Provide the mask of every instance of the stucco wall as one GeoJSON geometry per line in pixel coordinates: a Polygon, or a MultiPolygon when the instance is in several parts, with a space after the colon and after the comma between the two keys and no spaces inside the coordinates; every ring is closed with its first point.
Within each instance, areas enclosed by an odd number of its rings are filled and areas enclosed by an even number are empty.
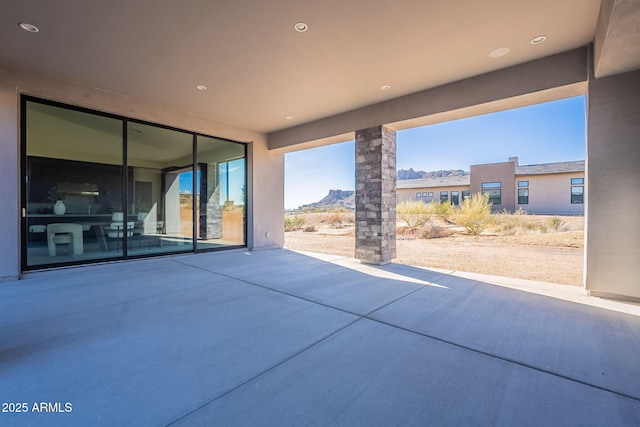
{"type": "Polygon", "coordinates": [[[636,71],[590,81],[588,101],[587,181],[589,186],[587,194],[586,237],[586,287],[595,295],[609,295],[640,300],[640,199],[639,195],[640,179],[640,71],[636,71]]]}
{"type": "Polygon", "coordinates": [[[509,162],[495,163],[491,164],[471,165],[470,169],[471,179],[470,187],[471,194],[482,193],[482,182],[501,182],[501,203],[492,205],[492,211],[499,211],[505,209],[512,211],[515,209],[514,185],[515,167],[515,162],[511,161],[509,162]]]}
{"type": "Polygon", "coordinates": [[[364,107],[278,131],[269,134],[269,145],[272,150],[309,142],[307,148],[353,139],[353,130],[370,128],[382,124],[388,124],[392,129],[399,130],[509,109],[584,94],[586,87],[588,51],[587,46],[451,83],[364,107]]]}
{"type": "Polygon", "coordinates": [[[19,229],[18,225],[20,220],[18,183],[19,179],[19,152],[18,133],[19,123],[18,112],[19,108],[16,93],[16,88],[8,83],[5,73],[0,70],[0,148],[2,155],[0,159],[0,194],[3,200],[0,204],[0,240],[2,244],[0,248],[0,280],[15,279],[19,276],[19,229]]]}
{"type": "MultiPolygon", "coordinates": [[[[515,195],[516,209],[521,208],[530,214],[553,215],[584,215],[584,204],[571,204],[571,178],[584,178],[584,172],[577,172],[575,173],[540,175],[530,175],[516,176],[515,181],[515,195]],[[529,181],[529,204],[518,205],[518,189],[517,185],[518,181],[529,181]]],[[[585,190],[586,195],[586,185],[585,190]]]]}
{"type": "Polygon", "coordinates": [[[45,76],[31,72],[0,65],[0,148],[2,152],[0,159],[0,187],[3,201],[0,205],[0,239],[3,243],[0,248],[0,280],[18,278],[20,271],[20,247],[19,140],[19,94],[25,94],[129,117],[241,142],[248,143],[248,246],[252,249],[282,246],[284,241],[283,209],[284,203],[284,154],[267,150],[266,135],[211,120],[202,117],[117,94],[45,76]]]}
{"type": "Polygon", "coordinates": [[[454,187],[437,187],[421,188],[401,189],[397,189],[397,201],[398,203],[409,200],[414,200],[421,201],[428,203],[433,201],[438,202],[440,201],[440,191],[448,191],[448,200],[451,201],[451,191],[459,191],[459,203],[462,203],[462,191],[469,190],[469,186],[456,186],[454,187]],[[417,198],[415,194],[419,192],[433,192],[433,197],[421,198],[423,197],[417,198]]]}

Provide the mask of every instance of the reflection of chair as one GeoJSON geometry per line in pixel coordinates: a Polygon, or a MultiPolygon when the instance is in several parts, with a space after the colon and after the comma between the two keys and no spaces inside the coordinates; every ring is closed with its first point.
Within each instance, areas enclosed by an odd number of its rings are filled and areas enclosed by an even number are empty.
{"type": "Polygon", "coordinates": [[[36,235],[42,233],[46,233],[46,225],[33,225],[29,226],[29,240],[32,241],[36,235]]]}
{"type": "MultiPolygon", "coordinates": [[[[107,245],[107,251],[110,250],[109,242],[116,242],[118,248],[125,234],[125,226],[123,222],[113,222],[106,228],[105,233],[107,245]]],[[[127,238],[131,238],[133,235],[134,222],[126,222],[126,234],[127,238]]]]}
{"type": "Polygon", "coordinates": [[[82,225],[70,223],[58,223],[56,224],[49,224],[47,227],[47,235],[49,256],[56,256],[56,244],[70,244],[73,255],[83,255],[83,230],[82,225]]]}

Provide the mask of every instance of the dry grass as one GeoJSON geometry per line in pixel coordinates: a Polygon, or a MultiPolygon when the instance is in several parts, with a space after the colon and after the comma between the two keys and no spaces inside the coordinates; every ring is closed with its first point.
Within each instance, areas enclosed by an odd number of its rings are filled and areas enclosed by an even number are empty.
{"type": "MultiPolygon", "coordinates": [[[[473,272],[578,286],[582,285],[584,240],[584,217],[558,217],[527,215],[514,219],[504,215],[478,236],[473,236],[461,226],[433,216],[425,226],[413,232],[401,220],[397,224],[397,257],[394,262],[419,266],[473,272]],[[505,225],[505,221],[516,223],[505,225]]],[[[316,226],[317,232],[305,232],[299,231],[285,233],[285,247],[296,250],[304,250],[353,257],[355,248],[355,227],[353,213],[343,213],[344,221],[339,227],[331,224],[324,213],[303,214],[305,225],[316,226]]]]}

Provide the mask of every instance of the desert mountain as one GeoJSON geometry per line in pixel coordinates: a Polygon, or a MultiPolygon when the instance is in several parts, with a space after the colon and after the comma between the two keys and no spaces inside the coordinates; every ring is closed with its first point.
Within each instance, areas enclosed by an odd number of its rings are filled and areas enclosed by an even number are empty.
{"type": "Polygon", "coordinates": [[[421,171],[416,171],[411,168],[408,170],[401,169],[397,171],[397,180],[404,180],[426,178],[435,178],[451,176],[461,176],[468,175],[469,172],[462,170],[441,170],[429,172],[421,171]]]}
{"type": "Polygon", "coordinates": [[[317,202],[301,206],[299,209],[321,209],[340,208],[355,209],[355,191],[347,190],[348,191],[337,189],[339,190],[330,190],[327,196],[317,202]]]}
{"type": "MultiPolygon", "coordinates": [[[[349,190],[330,190],[327,196],[317,202],[300,206],[298,209],[302,210],[309,209],[327,209],[338,208],[355,209],[355,191],[349,190]]],[[[429,172],[421,171],[416,171],[411,168],[407,170],[402,169],[397,171],[397,180],[403,180],[425,178],[434,178],[452,176],[463,176],[469,173],[462,170],[442,170],[429,172]]]]}

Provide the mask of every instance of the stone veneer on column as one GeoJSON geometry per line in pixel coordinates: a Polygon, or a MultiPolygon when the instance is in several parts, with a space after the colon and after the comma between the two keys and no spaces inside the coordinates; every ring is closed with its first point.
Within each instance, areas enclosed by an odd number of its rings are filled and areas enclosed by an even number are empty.
{"type": "Polygon", "coordinates": [[[396,257],[396,137],[395,131],[382,126],[356,131],[356,238],[355,257],[364,263],[379,264],[386,264],[396,257]]]}
{"type": "Polygon", "coordinates": [[[218,239],[223,237],[222,216],[222,207],[220,204],[220,192],[219,171],[217,166],[212,164],[207,166],[207,186],[206,191],[207,197],[205,210],[206,212],[206,239],[218,239]]]}

